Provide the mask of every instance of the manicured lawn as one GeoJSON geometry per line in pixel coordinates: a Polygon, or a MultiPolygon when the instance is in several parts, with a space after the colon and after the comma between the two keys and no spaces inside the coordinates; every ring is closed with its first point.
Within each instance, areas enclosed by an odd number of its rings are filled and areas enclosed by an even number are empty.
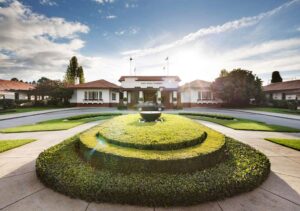
{"type": "Polygon", "coordinates": [[[267,138],[264,140],[270,141],[274,143],[276,143],[290,148],[295,149],[300,151],[300,139],[288,139],[272,138],[267,138]]]}
{"type": "Polygon", "coordinates": [[[58,108],[40,107],[32,107],[30,108],[22,108],[10,109],[3,111],[0,112],[0,115],[8,114],[17,113],[22,113],[36,111],[40,111],[53,109],[57,109],[58,108]]]}
{"type": "Polygon", "coordinates": [[[51,131],[64,130],[72,128],[88,122],[100,120],[107,119],[120,114],[116,113],[115,114],[107,113],[108,114],[102,113],[98,113],[100,114],[92,114],[82,115],[61,119],[57,119],[46,121],[40,122],[35,124],[19,126],[17,127],[4,129],[0,130],[0,132],[5,133],[29,132],[38,131],[51,131]]]}
{"type": "Polygon", "coordinates": [[[33,139],[19,139],[17,140],[0,140],[0,153],[17,147],[30,143],[37,140],[33,139]]]}
{"type": "Polygon", "coordinates": [[[190,119],[185,117],[176,115],[164,114],[161,116],[162,122],[140,122],[140,114],[131,114],[129,115],[123,115],[110,120],[100,125],[99,132],[102,137],[115,144],[123,146],[130,146],[142,149],[160,149],[164,148],[169,149],[176,149],[184,147],[188,145],[193,145],[201,141],[204,134],[204,128],[200,124],[196,123],[190,119]]]}
{"type": "Polygon", "coordinates": [[[293,110],[281,108],[277,108],[263,107],[257,107],[253,108],[246,108],[249,110],[259,111],[268,112],[278,113],[287,114],[291,114],[300,115],[300,110],[293,110]]]}
{"type": "Polygon", "coordinates": [[[272,125],[261,122],[245,119],[241,119],[235,118],[231,120],[218,118],[218,116],[213,117],[209,117],[198,115],[194,114],[196,115],[185,115],[188,117],[195,119],[203,120],[213,122],[233,129],[240,130],[262,131],[285,132],[300,132],[300,129],[292,128],[284,126],[276,125],[272,125]]]}

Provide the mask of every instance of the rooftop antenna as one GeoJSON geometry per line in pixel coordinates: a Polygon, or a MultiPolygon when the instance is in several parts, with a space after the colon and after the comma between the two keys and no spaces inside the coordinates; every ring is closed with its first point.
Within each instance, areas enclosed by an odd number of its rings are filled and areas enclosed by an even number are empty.
{"type": "Polygon", "coordinates": [[[134,58],[130,57],[130,75],[132,75],[132,63],[133,59],[134,58]]]}

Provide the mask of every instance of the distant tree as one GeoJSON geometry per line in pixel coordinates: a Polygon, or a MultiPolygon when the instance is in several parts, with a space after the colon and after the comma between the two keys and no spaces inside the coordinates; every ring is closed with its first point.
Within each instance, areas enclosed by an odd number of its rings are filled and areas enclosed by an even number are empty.
{"type": "Polygon", "coordinates": [[[219,78],[220,77],[224,77],[228,75],[229,73],[226,69],[222,69],[220,72],[219,78]]]}
{"type": "Polygon", "coordinates": [[[280,71],[274,71],[273,73],[272,71],[272,76],[271,83],[283,82],[281,81],[283,81],[281,76],[279,72],[280,71]]]}
{"type": "Polygon", "coordinates": [[[78,69],[78,73],[79,81],[80,84],[85,82],[84,73],[82,66],[81,65],[78,69]]]}
{"type": "Polygon", "coordinates": [[[39,84],[43,84],[43,83],[51,81],[50,79],[45,77],[41,77],[37,82],[39,84]]]}
{"type": "Polygon", "coordinates": [[[84,83],[85,79],[84,78],[84,72],[82,66],[79,66],[78,62],[77,57],[73,56],[70,60],[69,64],[66,71],[65,77],[64,79],[66,83],[71,84],[75,84],[77,78],[79,78],[79,83],[84,83]]]}
{"type": "Polygon", "coordinates": [[[11,79],[11,81],[20,81],[18,79],[14,77],[14,78],[11,79]]]}
{"type": "Polygon", "coordinates": [[[263,95],[262,90],[262,81],[255,75],[251,71],[239,69],[235,69],[222,76],[223,74],[212,83],[212,89],[215,95],[220,98],[227,103],[233,106],[243,106],[249,104],[251,98],[255,98],[258,103],[262,99],[263,95]]]}

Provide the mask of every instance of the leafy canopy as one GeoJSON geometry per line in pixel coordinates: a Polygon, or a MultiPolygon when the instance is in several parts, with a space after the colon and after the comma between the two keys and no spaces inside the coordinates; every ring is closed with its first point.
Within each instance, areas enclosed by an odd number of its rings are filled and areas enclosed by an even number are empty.
{"type": "Polygon", "coordinates": [[[245,105],[249,104],[251,98],[253,98],[259,102],[263,96],[262,91],[262,82],[260,78],[259,78],[250,71],[241,69],[235,69],[227,73],[227,70],[222,70],[219,77],[214,81],[212,85],[212,89],[217,96],[230,105],[234,106],[238,106],[245,105]]]}

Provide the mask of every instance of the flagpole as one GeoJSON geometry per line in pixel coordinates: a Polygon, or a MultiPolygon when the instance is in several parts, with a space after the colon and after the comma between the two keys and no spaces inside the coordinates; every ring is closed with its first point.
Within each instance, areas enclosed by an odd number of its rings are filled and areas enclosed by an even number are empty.
{"type": "Polygon", "coordinates": [[[132,75],[132,60],[133,60],[131,56],[130,59],[130,71],[129,75],[132,75]]]}

